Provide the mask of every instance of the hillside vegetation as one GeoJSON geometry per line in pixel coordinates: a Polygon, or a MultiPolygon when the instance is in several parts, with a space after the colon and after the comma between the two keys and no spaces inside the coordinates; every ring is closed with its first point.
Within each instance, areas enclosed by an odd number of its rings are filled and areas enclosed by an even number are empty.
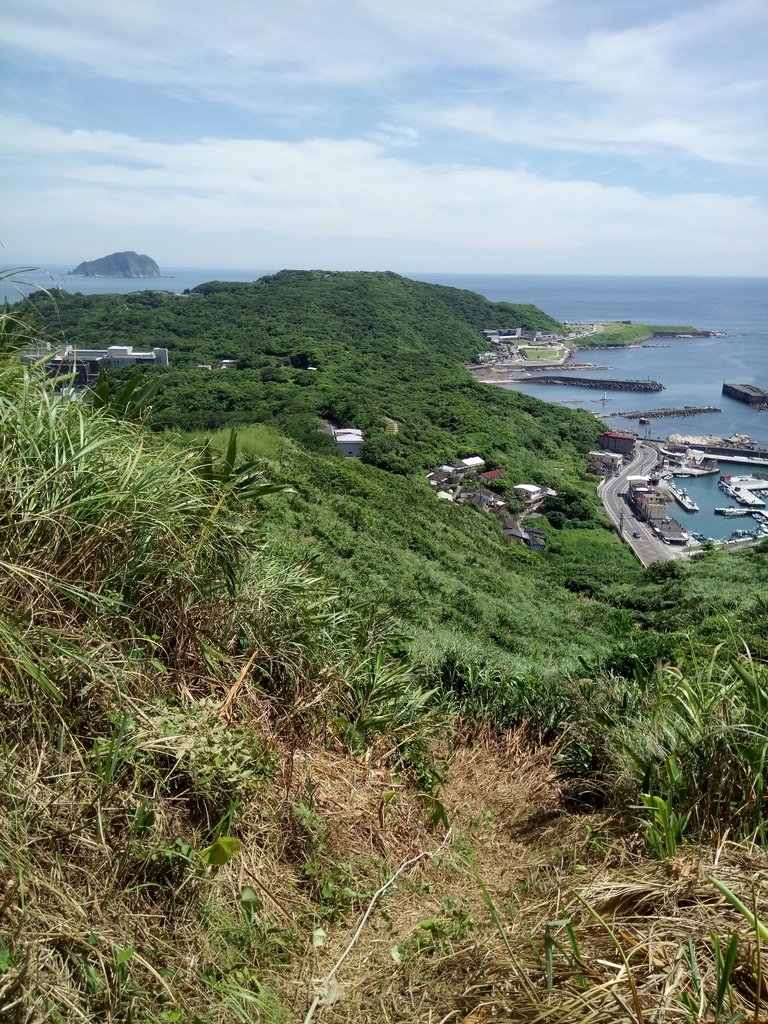
{"type": "MultiPolygon", "coordinates": [[[[6,351],[0,364],[0,677],[4,777],[0,824],[0,1017],[13,1021],[227,1024],[261,1021],[575,1021],[715,1021],[761,1019],[767,910],[764,769],[768,748],[768,569],[764,549],[639,571],[602,520],[579,458],[594,439],[594,420],[466,381],[458,352],[442,351],[411,308],[408,346],[422,373],[398,374],[399,341],[329,328],[322,369],[262,382],[265,410],[235,436],[226,408],[209,425],[228,429],[192,436],[149,429],[166,415],[160,390],[151,411],[125,401],[117,378],[74,403],[6,351]],[[484,512],[437,502],[422,475],[429,462],[478,451],[472,442],[494,444],[495,462],[556,486],[544,556],[510,545],[484,512]],[[303,424],[328,413],[332,395],[402,422],[400,465],[353,461],[280,429],[283,384],[308,401],[292,406],[303,424]],[[445,416],[426,444],[391,407],[378,374],[423,423],[445,416]]],[[[397,286],[395,275],[353,275],[290,275],[266,280],[275,318],[285,286],[275,345],[344,319],[342,302],[329,322],[334,280],[357,310],[375,282],[397,286]]],[[[266,327],[218,284],[214,317],[205,296],[158,299],[160,311],[187,303],[199,321],[196,345],[211,344],[203,327],[236,336],[245,320],[263,347],[266,327]]],[[[247,389],[247,371],[172,370],[157,376],[161,387],[194,386],[209,403],[220,386],[247,389]]],[[[79,345],[79,315],[92,300],[57,298],[56,329],[79,345]]],[[[418,291],[427,324],[441,317],[458,338],[461,320],[418,291]]],[[[100,338],[145,346],[161,343],[148,318],[141,329],[100,338]]],[[[3,315],[6,349],[25,339],[27,325],[3,315]]]]}

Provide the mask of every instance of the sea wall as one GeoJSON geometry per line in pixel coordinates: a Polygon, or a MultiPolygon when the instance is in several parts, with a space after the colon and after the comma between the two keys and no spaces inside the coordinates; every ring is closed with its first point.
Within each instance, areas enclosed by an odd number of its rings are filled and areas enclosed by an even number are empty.
{"type": "Polygon", "coordinates": [[[664,389],[664,385],[656,381],[646,380],[616,380],[601,378],[585,378],[568,375],[543,375],[541,376],[532,376],[525,378],[529,383],[577,386],[592,388],[600,390],[644,392],[658,392],[664,389]]]}

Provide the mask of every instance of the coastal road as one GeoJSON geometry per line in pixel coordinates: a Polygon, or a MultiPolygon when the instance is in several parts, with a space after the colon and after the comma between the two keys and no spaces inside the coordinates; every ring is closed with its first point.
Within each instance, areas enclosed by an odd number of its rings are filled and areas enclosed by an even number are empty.
{"type": "Polygon", "coordinates": [[[619,475],[607,478],[598,485],[598,493],[609,516],[619,530],[623,540],[630,545],[641,563],[646,567],[657,562],[685,558],[688,553],[681,547],[668,545],[655,535],[647,524],[636,519],[630,507],[621,495],[626,491],[628,476],[648,476],[657,463],[658,454],[655,448],[638,443],[635,450],[636,454],[633,460],[619,475]]]}

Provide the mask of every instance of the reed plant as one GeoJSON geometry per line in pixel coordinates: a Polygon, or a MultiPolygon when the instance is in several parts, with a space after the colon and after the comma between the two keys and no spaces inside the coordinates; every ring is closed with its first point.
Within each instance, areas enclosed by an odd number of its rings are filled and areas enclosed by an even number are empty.
{"type": "Polygon", "coordinates": [[[768,795],[766,791],[766,767],[768,763],[768,664],[753,657],[746,647],[738,658],[718,647],[709,657],[694,651],[682,665],[661,665],[638,674],[632,683],[620,678],[606,679],[592,687],[592,701],[578,700],[564,750],[569,771],[580,761],[581,769],[601,779],[614,804],[635,804],[648,830],[649,841],[660,857],[673,857],[681,840],[726,834],[765,845],[768,841],[768,795]]]}

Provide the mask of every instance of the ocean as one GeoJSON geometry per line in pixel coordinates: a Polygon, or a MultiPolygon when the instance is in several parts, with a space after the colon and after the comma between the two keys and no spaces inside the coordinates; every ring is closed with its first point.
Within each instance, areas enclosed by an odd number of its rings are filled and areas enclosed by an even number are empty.
{"type": "MultiPolygon", "coordinates": [[[[570,386],[512,385],[549,402],[587,409],[607,418],[606,422],[618,429],[644,429],[615,414],[638,409],[708,405],[720,408],[720,413],[651,421],[652,436],[707,433],[723,436],[745,432],[762,447],[768,447],[768,412],[760,412],[721,394],[722,382],[759,384],[768,388],[768,278],[735,278],[433,274],[410,274],[414,279],[476,291],[494,301],[533,303],[558,319],[574,321],[599,319],[687,325],[725,332],[726,338],[666,339],[634,348],[582,350],[575,357],[578,362],[596,363],[606,368],[581,375],[658,380],[666,389],[656,393],[606,392],[570,386]]],[[[162,279],[77,278],[65,276],[68,268],[56,266],[0,280],[0,297],[13,301],[39,287],[59,287],[86,294],[158,289],[180,292],[211,279],[249,281],[274,271],[262,269],[166,268],[162,279]]]]}
{"type": "Polygon", "coordinates": [[[657,419],[651,422],[652,436],[664,437],[671,433],[728,435],[744,432],[763,447],[768,447],[768,412],[757,411],[722,394],[722,382],[768,385],[768,278],[744,278],[534,276],[424,275],[420,279],[475,290],[496,301],[532,302],[556,318],[571,321],[604,320],[686,325],[725,332],[727,338],[662,339],[633,348],[580,350],[574,361],[598,364],[606,369],[586,372],[579,376],[658,380],[666,389],[656,393],[606,392],[571,386],[525,384],[523,390],[544,400],[595,412],[607,418],[606,422],[617,429],[643,430],[636,422],[615,415],[625,411],[692,405],[718,407],[722,412],[678,418],[657,419]]]}

